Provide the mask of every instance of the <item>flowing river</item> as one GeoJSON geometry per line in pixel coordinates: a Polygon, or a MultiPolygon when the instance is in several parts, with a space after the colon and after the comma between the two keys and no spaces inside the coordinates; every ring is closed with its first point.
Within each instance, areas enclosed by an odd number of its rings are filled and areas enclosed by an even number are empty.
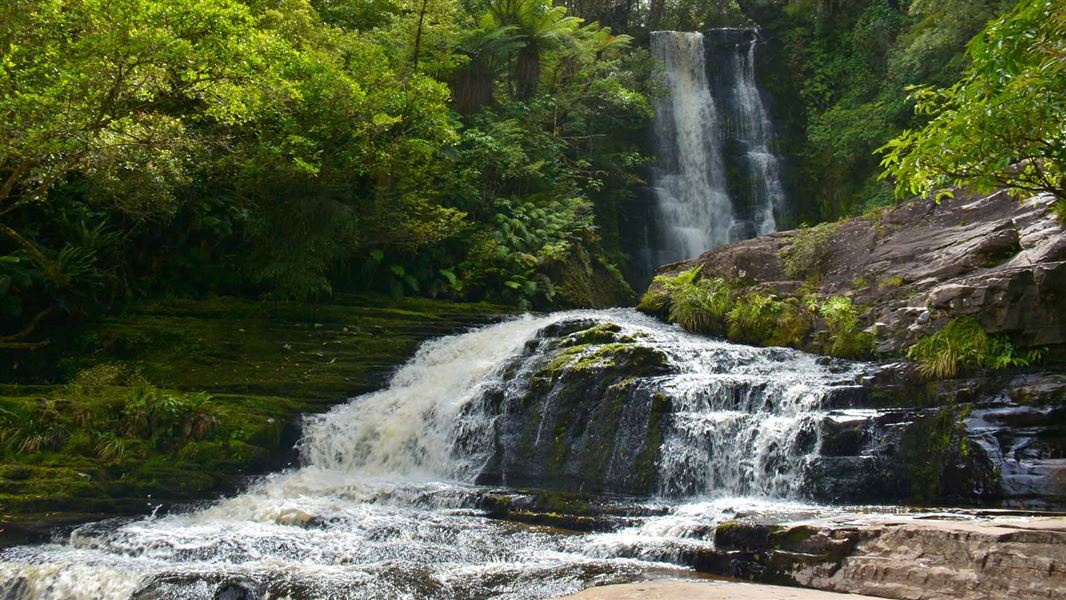
{"type": "MultiPolygon", "coordinates": [[[[550,598],[570,594],[589,586],[664,575],[692,575],[682,557],[713,543],[707,533],[715,524],[744,512],[817,514],[831,510],[803,504],[803,483],[820,448],[819,422],[863,417],[827,406],[833,394],[850,389],[868,366],[860,363],[825,364],[814,356],[779,348],[753,348],[692,335],[629,310],[575,311],[515,319],[426,343],[384,388],[306,420],[300,448],[303,466],[263,478],[241,494],[202,508],[160,516],[92,522],[49,544],[14,547],[0,552],[0,599],[177,598],[550,598]],[[658,454],[656,491],[643,497],[610,496],[628,515],[601,532],[580,532],[488,518],[478,501],[488,493],[523,493],[475,483],[500,451],[498,433],[521,414],[533,371],[552,356],[535,342],[547,327],[573,321],[616,323],[623,334],[667,356],[669,371],[640,377],[639,386],[669,392],[671,407],[658,454]]],[[[626,424],[621,425],[607,472],[624,470],[626,424]]]]}

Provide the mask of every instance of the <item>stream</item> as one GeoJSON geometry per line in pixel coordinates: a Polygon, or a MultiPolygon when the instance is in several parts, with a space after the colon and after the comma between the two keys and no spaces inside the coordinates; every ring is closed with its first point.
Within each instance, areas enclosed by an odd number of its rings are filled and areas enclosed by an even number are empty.
{"type": "MultiPolygon", "coordinates": [[[[628,309],[575,311],[523,317],[428,342],[394,374],[387,387],[306,419],[300,448],[302,467],[265,477],[240,494],[203,507],[161,516],[115,519],[82,525],[53,543],[10,548],[0,552],[1,599],[386,598],[552,598],[574,593],[588,586],[665,576],[696,576],[684,558],[711,544],[714,525],[741,514],[821,516],[842,510],[805,502],[804,483],[820,450],[820,422],[865,418],[862,411],[831,408],[833,395],[849,390],[870,366],[860,363],[826,363],[815,356],[780,348],[753,348],[689,334],[628,309]],[[670,369],[636,378],[608,448],[605,479],[622,481],[632,462],[632,441],[650,427],[639,400],[653,390],[666,390],[672,401],[657,457],[655,491],[643,496],[603,494],[622,511],[601,530],[582,532],[488,518],[482,501],[486,494],[521,496],[525,491],[509,489],[506,455],[519,444],[500,432],[525,428],[534,373],[557,356],[551,344],[541,343],[546,328],[568,324],[614,323],[619,334],[665,355],[670,369]],[[477,485],[491,462],[500,485],[477,485]]],[[[548,393],[536,407],[547,415],[561,399],[548,393]]],[[[537,444],[553,432],[536,430],[537,444]]]]}

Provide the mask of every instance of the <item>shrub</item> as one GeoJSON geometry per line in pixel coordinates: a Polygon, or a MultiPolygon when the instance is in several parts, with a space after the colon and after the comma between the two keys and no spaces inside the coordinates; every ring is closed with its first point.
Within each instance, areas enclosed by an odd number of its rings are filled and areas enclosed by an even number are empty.
{"type": "Polygon", "coordinates": [[[735,301],[727,316],[728,334],[731,339],[752,344],[761,344],[772,337],[777,324],[778,318],[783,309],[783,304],[774,294],[761,294],[754,291],[735,301]]]}
{"type": "Polygon", "coordinates": [[[805,339],[813,327],[813,314],[803,301],[794,298],[790,298],[783,301],[772,334],[765,344],[776,346],[789,346],[797,348],[803,348],[805,339]]]}
{"type": "Polygon", "coordinates": [[[1018,355],[1009,340],[1005,335],[989,335],[979,321],[970,315],[952,321],[939,330],[915,343],[907,352],[907,357],[919,363],[919,369],[926,376],[937,378],[953,377],[963,370],[981,368],[999,369],[1028,366],[1040,358],[1040,351],[1032,351],[1023,355],[1018,355]]]}
{"type": "Polygon", "coordinates": [[[217,426],[218,420],[209,395],[201,392],[178,395],[164,392],[141,378],[134,382],[127,398],[122,412],[125,418],[125,432],[128,437],[137,437],[148,439],[159,437],[168,440],[176,440],[203,439],[217,426]]]}
{"type": "Polygon", "coordinates": [[[693,283],[699,275],[701,267],[697,266],[674,275],[659,275],[655,277],[642,297],[637,309],[648,314],[665,316],[670,308],[673,297],[677,291],[693,283]]]}
{"type": "Polygon", "coordinates": [[[825,321],[830,337],[829,354],[849,358],[860,358],[868,355],[872,352],[874,336],[859,329],[859,313],[849,297],[834,296],[827,299],[819,308],[819,313],[825,321]]]}
{"type": "Polygon", "coordinates": [[[704,333],[719,333],[723,331],[725,318],[731,307],[731,290],[723,278],[712,278],[689,283],[677,287],[672,296],[669,312],[669,321],[677,323],[687,330],[704,333]]]}
{"type": "Polygon", "coordinates": [[[785,274],[792,279],[803,279],[821,274],[824,270],[826,263],[830,257],[830,245],[833,239],[843,225],[843,221],[822,223],[813,227],[800,228],[794,237],[791,245],[781,253],[785,274]]]}

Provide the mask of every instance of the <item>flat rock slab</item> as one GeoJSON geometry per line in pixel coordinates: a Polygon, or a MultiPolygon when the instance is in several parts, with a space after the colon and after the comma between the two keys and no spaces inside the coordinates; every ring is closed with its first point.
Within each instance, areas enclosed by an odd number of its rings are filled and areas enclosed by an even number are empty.
{"type": "Polygon", "coordinates": [[[874,600],[874,597],[797,588],[743,583],[671,581],[654,581],[637,583],[596,587],[585,590],[564,600],[874,600]]]}

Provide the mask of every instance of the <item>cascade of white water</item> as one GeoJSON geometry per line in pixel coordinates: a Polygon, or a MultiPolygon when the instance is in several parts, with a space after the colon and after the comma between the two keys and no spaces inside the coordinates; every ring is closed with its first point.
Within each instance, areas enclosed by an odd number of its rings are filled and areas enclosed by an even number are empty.
{"type": "Polygon", "coordinates": [[[726,186],[718,112],[708,84],[704,55],[703,35],[698,32],[652,32],[651,47],[654,56],[664,65],[668,93],[657,100],[654,137],[658,166],[654,184],[662,239],[656,257],[659,264],[695,256],[709,248],[729,242],[734,216],[726,186]]]}
{"type": "Polygon", "coordinates": [[[745,53],[737,50],[734,55],[735,86],[733,90],[739,113],[737,121],[739,131],[737,137],[746,147],[744,157],[749,168],[752,217],[757,234],[762,235],[775,231],[777,226],[774,214],[780,211],[784,195],[777,156],[769,150],[772,127],[755,81],[755,51],[757,39],[752,38],[745,53]]]}
{"type": "Polygon", "coordinates": [[[424,344],[415,356],[396,373],[387,387],[378,392],[365,395],[322,415],[311,417],[305,425],[301,449],[306,461],[316,467],[337,470],[355,470],[371,476],[467,479],[474,475],[487,457],[477,454],[456,457],[453,451],[455,440],[470,436],[470,431],[486,427],[486,420],[464,411],[465,407],[498,378],[494,371],[507,358],[519,350],[527,339],[555,317],[538,318],[525,317],[456,336],[446,337],[424,344]]]}
{"type": "MultiPolygon", "coordinates": [[[[693,520],[681,511],[677,526],[664,522],[618,537],[560,535],[480,518],[476,509],[486,488],[470,485],[503,443],[495,434],[502,420],[525,418],[518,409],[533,402],[533,378],[560,350],[558,333],[539,334],[547,328],[614,322],[622,335],[665,354],[671,369],[645,379],[671,399],[661,438],[660,493],[669,496],[749,494],[791,495],[819,441],[811,426],[826,416],[825,393],[855,377],[852,368],[832,370],[817,363],[813,356],[784,349],[750,348],[690,334],[630,310],[579,311],[516,319],[426,343],[381,391],[362,396],[308,421],[302,442],[305,466],[268,477],[245,492],[201,510],[135,520],[94,522],[75,529],[65,542],[0,550],[0,598],[65,600],[170,598],[184,600],[216,597],[230,585],[256,591],[251,597],[409,598],[430,597],[465,599],[492,597],[531,600],[569,595],[605,576],[623,577],[648,565],[618,558],[635,556],[664,561],[700,539],[665,540],[668,530],[693,530],[722,515],[693,520]]],[[[606,401],[590,395],[589,404],[606,401]]]]}
{"type": "Polygon", "coordinates": [[[784,199],[779,160],[771,150],[772,126],[755,79],[755,37],[747,38],[747,30],[723,30],[726,35],[746,34],[744,42],[717,44],[710,50],[709,65],[704,33],[668,31],[652,32],[650,49],[663,66],[667,92],[656,101],[654,144],[657,160],[653,181],[658,229],[653,248],[642,248],[637,255],[649,270],[660,264],[693,257],[713,247],[776,230],[784,199]],[[746,187],[746,199],[732,198],[729,190],[739,193],[746,187]],[[715,75],[716,83],[712,85],[707,73],[715,75]]]}

